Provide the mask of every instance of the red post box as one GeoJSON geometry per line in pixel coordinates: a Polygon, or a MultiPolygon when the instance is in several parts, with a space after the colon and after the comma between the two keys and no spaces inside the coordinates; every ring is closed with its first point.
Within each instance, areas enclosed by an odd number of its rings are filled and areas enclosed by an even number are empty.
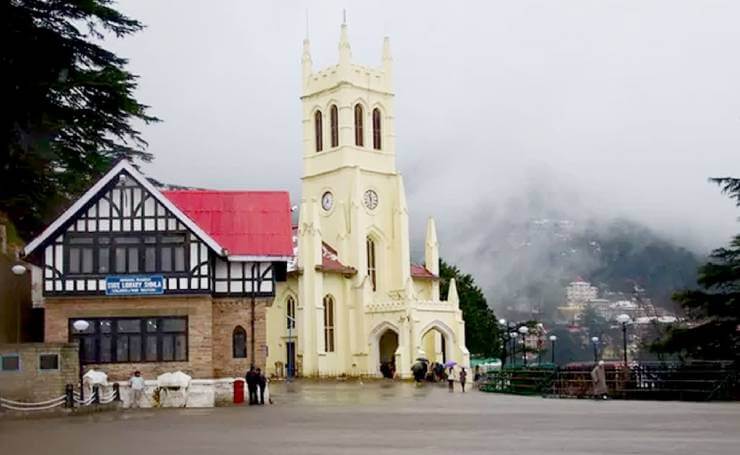
{"type": "Polygon", "coordinates": [[[244,393],[245,381],[240,378],[236,378],[233,383],[233,404],[239,404],[244,402],[244,393]]]}

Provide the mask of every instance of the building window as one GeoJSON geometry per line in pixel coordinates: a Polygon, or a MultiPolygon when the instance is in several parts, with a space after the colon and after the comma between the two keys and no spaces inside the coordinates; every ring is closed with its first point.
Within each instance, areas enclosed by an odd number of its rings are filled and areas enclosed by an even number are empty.
{"type": "Polygon", "coordinates": [[[288,297],[286,304],[286,309],[287,329],[291,330],[295,329],[296,325],[296,310],[295,301],[293,297],[288,297]]]}
{"type": "Polygon", "coordinates": [[[360,146],[364,146],[363,116],[364,114],[362,105],[356,104],[354,108],[354,115],[355,137],[355,145],[360,146]]]}
{"type": "Polygon", "coordinates": [[[322,119],[322,115],[321,111],[317,111],[314,115],[315,139],[316,151],[318,152],[322,151],[323,147],[323,136],[322,119]]]}
{"type": "Polygon", "coordinates": [[[245,330],[242,326],[237,326],[234,330],[232,336],[233,358],[247,358],[247,335],[245,330]]]}
{"type": "Polygon", "coordinates": [[[373,127],[373,148],[377,150],[381,150],[381,113],[379,109],[375,108],[372,115],[373,127]]]}
{"type": "Polygon", "coordinates": [[[367,261],[368,275],[370,278],[373,291],[376,291],[377,287],[376,256],[375,243],[369,236],[366,241],[367,255],[367,261]]]}
{"type": "Polygon", "coordinates": [[[20,369],[20,356],[17,354],[5,354],[0,357],[0,371],[6,372],[19,371],[20,369]]]}
{"type": "Polygon", "coordinates": [[[338,115],[338,110],[336,105],[332,105],[330,109],[330,119],[331,141],[331,148],[338,147],[339,143],[339,138],[338,115]]]}
{"type": "Polygon", "coordinates": [[[325,348],[325,352],[334,352],[335,350],[334,330],[335,308],[333,297],[328,295],[323,298],[324,308],[324,330],[325,348]]]}
{"type": "Polygon", "coordinates": [[[59,370],[59,358],[58,354],[39,354],[39,370],[59,370]]]}
{"type": "Polygon", "coordinates": [[[71,234],[67,236],[65,252],[66,270],[68,275],[100,276],[112,273],[121,274],[154,273],[182,274],[188,272],[188,237],[186,233],[155,233],[143,235],[97,233],[95,234],[71,234]]]}
{"type": "Polygon", "coordinates": [[[72,325],[75,320],[69,319],[69,341],[80,343],[82,363],[119,363],[187,361],[188,357],[187,324],[187,317],[155,317],[127,318],[83,318],[90,323],[86,331],[76,331],[72,325]]]}

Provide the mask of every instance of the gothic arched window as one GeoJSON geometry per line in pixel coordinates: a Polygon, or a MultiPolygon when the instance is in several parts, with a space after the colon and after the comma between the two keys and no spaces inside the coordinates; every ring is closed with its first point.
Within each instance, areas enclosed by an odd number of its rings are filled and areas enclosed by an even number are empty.
{"type": "Polygon", "coordinates": [[[381,113],[379,109],[375,108],[372,115],[373,127],[373,148],[377,150],[381,150],[381,113]]]}
{"type": "Polygon", "coordinates": [[[366,240],[367,254],[367,260],[368,276],[370,277],[373,291],[376,291],[377,285],[376,259],[375,248],[375,243],[369,236],[366,240]]]}
{"type": "Polygon", "coordinates": [[[295,315],[296,310],[295,301],[293,297],[288,297],[286,304],[286,314],[287,328],[290,330],[295,329],[296,325],[296,313],[295,315]]]}
{"type": "Polygon", "coordinates": [[[364,118],[363,107],[359,103],[355,105],[354,112],[355,139],[355,144],[358,146],[364,146],[364,133],[363,126],[364,118]]]}
{"type": "Polygon", "coordinates": [[[333,296],[328,295],[323,298],[324,310],[324,330],[325,352],[335,352],[334,331],[335,308],[333,296]]]}
{"type": "Polygon", "coordinates": [[[337,105],[332,105],[330,109],[330,118],[331,140],[331,147],[338,147],[339,143],[338,113],[337,105]]]}
{"type": "Polygon", "coordinates": [[[322,151],[323,147],[323,136],[322,119],[322,115],[321,111],[316,111],[314,117],[315,135],[315,139],[316,151],[318,152],[322,151]]]}
{"type": "Polygon", "coordinates": [[[245,329],[240,326],[236,326],[233,331],[232,338],[233,358],[247,358],[247,335],[245,329]]]}

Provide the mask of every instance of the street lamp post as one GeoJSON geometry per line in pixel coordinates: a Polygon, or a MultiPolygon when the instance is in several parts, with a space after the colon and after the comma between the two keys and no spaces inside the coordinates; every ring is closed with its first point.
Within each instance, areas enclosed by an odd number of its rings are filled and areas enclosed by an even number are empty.
{"type": "Polygon", "coordinates": [[[554,366],[555,362],[555,346],[557,338],[557,336],[552,334],[549,338],[551,342],[551,362],[554,366]]]}
{"type": "Polygon", "coordinates": [[[509,333],[509,337],[511,341],[511,351],[510,355],[512,366],[516,364],[516,342],[518,335],[517,331],[512,331],[509,333]]]}
{"type": "Polygon", "coordinates": [[[538,367],[541,367],[542,363],[543,341],[544,328],[544,324],[538,322],[537,327],[537,334],[538,334],[537,338],[538,360],[538,367]]]}
{"type": "Polygon", "coordinates": [[[631,322],[630,316],[626,314],[621,314],[617,316],[617,321],[621,324],[622,328],[623,340],[623,353],[624,369],[628,368],[628,363],[627,340],[627,324],[631,322]]]}
{"type": "Polygon", "coordinates": [[[591,338],[591,340],[593,345],[594,363],[598,363],[598,348],[599,338],[595,336],[591,338]]]}
{"type": "Polygon", "coordinates": [[[501,326],[501,330],[502,354],[502,360],[501,364],[502,368],[505,366],[507,357],[508,330],[507,322],[504,318],[498,320],[499,325],[501,326]]]}
{"type": "MultiPolygon", "coordinates": [[[[84,369],[83,362],[85,357],[83,353],[84,351],[84,343],[83,338],[80,334],[78,337],[78,353],[79,371],[80,393],[80,401],[84,401],[84,390],[83,383],[84,369]]],[[[85,332],[89,328],[90,324],[87,320],[80,319],[73,322],[72,327],[78,332],[85,332]]]]}
{"type": "MultiPolygon", "coordinates": [[[[23,293],[19,291],[19,285],[16,284],[16,299],[17,303],[16,314],[16,343],[21,343],[21,330],[22,298],[23,293]]],[[[12,273],[17,276],[21,276],[25,274],[28,270],[28,268],[22,264],[16,264],[11,267],[12,273]]]]}
{"type": "Polygon", "coordinates": [[[526,340],[529,329],[527,326],[521,326],[518,330],[519,332],[522,336],[522,351],[523,365],[526,367],[527,363],[526,340]]]}

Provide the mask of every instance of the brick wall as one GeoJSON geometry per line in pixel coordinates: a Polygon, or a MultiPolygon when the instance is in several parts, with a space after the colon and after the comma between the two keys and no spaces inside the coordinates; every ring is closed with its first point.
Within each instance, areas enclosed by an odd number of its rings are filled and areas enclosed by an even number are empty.
{"type": "Polygon", "coordinates": [[[8,354],[20,354],[20,371],[0,371],[0,396],[18,401],[31,402],[40,402],[63,395],[66,384],[78,384],[79,378],[77,344],[63,343],[26,343],[22,344],[0,344],[0,356],[8,354]],[[39,370],[39,354],[57,354],[59,357],[58,370],[39,370]]]}
{"type": "Polygon", "coordinates": [[[188,316],[188,362],[161,362],[88,365],[88,368],[100,369],[106,373],[110,381],[128,379],[135,370],[140,370],[146,379],[155,379],[159,374],[180,370],[196,378],[212,378],[213,374],[212,300],[210,296],[164,296],[160,297],[139,297],[45,298],[45,342],[65,342],[69,341],[68,323],[69,319],[101,317],[188,316]]]}
{"type": "Polygon", "coordinates": [[[215,377],[242,377],[251,364],[264,370],[266,361],[266,307],[268,300],[256,300],[255,307],[255,333],[254,337],[255,349],[255,358],[252,358],[252,336],[250,323],[251,319],[251,306],[250,299],[213,299],[213,364],[215,377]],[[247,333],[247,358],[243,359],[233,358],[232,334],[237,325],[243,327],[247,333]]]}

